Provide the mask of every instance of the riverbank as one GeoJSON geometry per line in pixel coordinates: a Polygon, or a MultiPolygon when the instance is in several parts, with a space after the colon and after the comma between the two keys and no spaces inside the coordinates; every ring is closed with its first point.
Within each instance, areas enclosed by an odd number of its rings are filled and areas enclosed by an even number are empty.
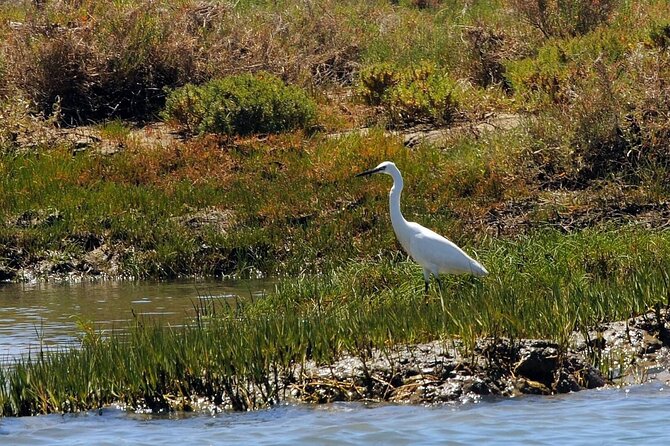
{"type": "Polygon", "coordinates": [[[387,217],[387,181],[354,179],[354,175],[385,160],[394,160],[405,176],[403,208],[407,216],[475,251],[492,237],[510,241],[547,226],[569,234],[587,228],[611,229],[622,224],[662,231],[668,219],[667,87],[661,80],[669,72],[667,3],[651,0],[636,4],[583,4],[577,12],[549,6],[545,17],[521,2],[337,2],[318,0],[311,6],[290,0],[281,5],[252,2],[230,4],[145,2],[122,5],[7,2],[0,6],[0,32],[5,38],[0,46],[0,196],[0,281],[76,280],[89,277],[167,280],[188,277],[294,277],[304,274],[322,274],[351,261],[394,256],[398,249],[387,217]],[[301,128],[263,126],[289,120],[290,101],[245,131],[210,128],[197,120],[217,121],[199,112],[217,109],[204,86],[230,83],[239,110],[263,109],[241,99],[263,95],[243,91],[246,80],[281,79],[275,86],[301,92],[300,97],[314,109],[301,128]]]}
{"type": "Polygon", "coordinates": [[[427,404],[474,401],[487,397],[512,397],[524,394],[550,395],[608,386],[639,384],[654,380],[670,384],[670,321],[667,308],[623,321],[601,324],[596,331],[591,331],[587,339],[580,333],[574,333],[575,345],[565,351],[556,343],[544,340],[528,340],[490,339],[478,341],[472,354],[465,358],[460,352],[456,342],[445,341],[401,347],[392,352],[373,351],[368,358],[348,357],[326,366],[319,367],[312,365],[305,367],[296,383],[291,385],[291,396],[301,401],[321,403],[336,401],[386,401],[400,403],[427,404]]]}
{"type": "Polygon", "coordinates": [[[212,136],[186,139],[164,124],[156,123],[137,129],[116,121],[114,131],[93,127],[59,130],[54,150],[2,154],[1,171],[7,176],[1,185],[6,197],[0,222],[0,282],[71,281],[106,279],[171,279],[191,277],[280,277],[322,273],[352,260],[368,259],[375,254],[392,257],[399,249],[387,216],[386,182],[357,180],[353,175],[383,157],[400,161],[408,184],[402,201],[407,214],[463,245],[485,250],[492,238],[504,243],[522,240],[539,232],[555,230],[567,235],[583,231],[608,233],[620,228],[661,233],[667,226],[670,210],[666,193],[649,184],[626,184],[623,178],[602,179],[584,187],[566,188],[544,187],[512,164],[523,162],[524,152],[507,152],[504,145],[522,137],[527,130],[517,122],[509,128],[490,128],[473,136],[459,132],[449,141],[449,128],[438,129],[446,140],[408,149],[406,138],[418,133],[414,130],[387,132],[379,129],[340,135],[274,135],[222,141],[212,136]],[[440,144],[463,144],[467,147],[444,147],[440,144]]]}
{"type": "MultiPolygon", "coordinates": [[[[229,303],[205,300],[193,307],[196,316],[172,327],[136,314],[126,330],[100,330],[84,320],[79,320],[79,342],[70,349],[41,349],[39,353],[16,358],[0,370],[0,408],[4,416],[86,411],[114,404],[130,410],[158,413],[187,410],[254,410],[285,402],[386,401],[429,404],[483,397],[507,397],[522,394],[552,394],[621,383],[643,382],[652,375],[667,376],[668,329],[667,312],[658,296],[663,283],[662,270],[646,269],[631,275],[622,260],[645,264],[627,257],[615,257],[614,271],[626,272],[626,280],[616,274],[610,278],[618,287],[606,286],[603,278],[584,288],[574,264],[562,262],[575,258],[568,248],[553,261],[556,269],[533,275],[533,265],[545,266],[544,255],[535,240],[533,252],[539,263],[526,255],[525,270],[502,274],[487,282],[465,278],[446,284],[452,295],[443,302],[435,291],[424,297],[419,269],[411,262],[355,264],[325,276],[279,281],[273,291],[260,298],[229,303]],[[630,308],[641,308],[639,317],[614,323],[596,322],[630,313],[630,308]],[[537,290],[527,297],[518,288],[537,290]]],[[[563,247],[582,250],[594,241],[574,240],[563,247]]],[[[625,244],[615,245],[626,251],[625,244]]]]}
{"type": "MultiPolygon", "coordinates": [[[[380,349],[371,349],[364,355],[349,355],[344,353],[332,363],[320,365],[311,361],[287,370],[275,370],[275,383],[270,396],[259,389],[252,393],[236,393],[238,400],[227,398],[223,395],[195,395],[188,398],[168,398],[160,411],[187,410],[215,412],[243,407],[255,407],[261,400],[270,405],[291,403],[323,404],[337,402],[385,402],[428,405],[475,402],[485,399],[507,398],[525,395],[554,395],[610,386],[623,387],[656,381],[670,385],[670,310],[662,309],[627,320],[603,324],[586,336],[574,332],[574,346],[566,349],[551,341],[523,339],[483,339],[476,342],[475,350],[465,356],[459,340],[446,340],[380,349]]],[[[148,406],[140,406],[140,410],[153,410],[148,406]]],[[[125,406],[130,411],[139,407],[125,406]]]]}

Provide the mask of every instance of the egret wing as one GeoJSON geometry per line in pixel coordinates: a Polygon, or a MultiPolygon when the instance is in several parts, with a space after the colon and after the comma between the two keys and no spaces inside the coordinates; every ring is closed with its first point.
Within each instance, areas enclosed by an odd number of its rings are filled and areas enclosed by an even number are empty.
{"type": "Polygon", "coordinates": [[[415,223],[412,226],[414,230],[410,245],[410,253],[418,263],[427,268],[433,272],[456,274],[469,273],[479,275],[486,274],[486,270],[475,260],[468,255],[460,248],[456,244],[431,230],[415,223]]]}

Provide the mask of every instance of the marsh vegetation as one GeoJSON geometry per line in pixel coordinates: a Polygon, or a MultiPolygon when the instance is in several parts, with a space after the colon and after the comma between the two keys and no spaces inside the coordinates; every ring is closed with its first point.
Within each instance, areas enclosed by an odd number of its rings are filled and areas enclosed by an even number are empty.
{"type": "Polygon", "coordinates": [[[241,410],[278,401],[278,383],[305,361],[328,363],[345,353],[356,355],[401,344],[456,339],[464,352],[474,350],[477,339],[547,338],[567,350],[572,333],[668,304],[669,211],[670,114],[670,7],[666,1],[374,1],[137,2],[6,2],[0,5],[0,257],[0,281],[93,277],[166,279],[197,276],[282,277],[281,283],[268,299],[218,311],[215,318],[199,314],[184,330],[155,326],[139,319],[124,337],[107,337],[85,330],[80,349],[34,355],[0,369],[0,409],[4,415],[80,410],[118,401],[136,408],[186,408],[198,394],[241,410]],[[403,214],[453,239],[480,260],[492,274],[487,279],[449,278],[445,288],[445,312],[436,293],[423,297],[420,269],[402,256],[387,217],[387,181],[355,181],[353,175],[386,159],[396,162],[406,178],[403,214]],[[453,130],[440,140],[406,147],[399,133],[437,127],[453,130]],[[474,125],[503,113],[517,118],[510,128],[482,132],[474,125]]]}

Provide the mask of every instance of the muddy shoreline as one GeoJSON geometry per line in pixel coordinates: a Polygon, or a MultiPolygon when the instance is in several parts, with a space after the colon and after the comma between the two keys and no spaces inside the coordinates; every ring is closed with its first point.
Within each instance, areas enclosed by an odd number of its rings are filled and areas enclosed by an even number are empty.
{"type": "Polygon", "coordinates": [[[670,385],[670,310],[660,309],[627,320],[603,324],[586,336],[575,332],[570,347],[566,350],[548,340],[518,339],[485,339],[478,341],[471,354],[463,355],[462,345],[453,341],[436,341],[413,345],[398,346],[383,350],[371,350],[365,355],[344,355],[332,364],[322,365],[308,362],[289,371],[275,371],[274,390],[241,384],[242,392],[236,392],[235,400],[225,394],[186,398],[145,405],[141,408],[124,406],[128,410],[148,410],[152,411],[195,410],[215,412],[222,410],[251,410],[282,403],[319,404],[338,402],[363,402],[432,405],[475,402],[490,399],[517,397],[523,395],[551,395],[612,386],[625,386],[657,381],[670,385]]]}
{"type": "Polygon", "coordinates": [[[469,401],[491,396],[512,397],[524,394],[538,394],[545,395],[572,392],[612,385],[638,384],[654,380],[670,382],[670,312],[664,308],[628,320],[603,324],[585,336],[579,333],[573,334],[573,347],[563,352],[558,344],[544,340],[528,340],[490,339],[478,341],[471,356],[463,357],[457,344],[437,341],[425,344],[401,347],[391,353],[374,351],[366,358],[356,357],[345,357],[328,366],[307,365],[300,372],[300,379],[290,385],[292,397],[300,401],[323,403],[338,401],[384,401],[400,403],[431,404],[459,401],[469,401]],[[600,362],[600,368],[594,367],[593,362],[600,362]]]}

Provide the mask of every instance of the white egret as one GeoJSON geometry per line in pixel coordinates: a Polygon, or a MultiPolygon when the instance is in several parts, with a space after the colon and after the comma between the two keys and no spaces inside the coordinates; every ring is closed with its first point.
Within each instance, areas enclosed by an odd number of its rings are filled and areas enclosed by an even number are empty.
{"type": "Polygon", "coordinates": [[[401,173],[393,162],[385,161],[374,168],[361,173],[355,176],[366,176],[378,173],[389,174],[393,179],[393,184],[389,194],[390,217],[394,231],[400,243],[404,249],[423,269],[426,293],[428,290],[431,273],[435,277],[441,289],[441,283],[439,277],[439,273],[456,274],[472,274],[476,276],[484,276],[489,273],[481,264],[468,255],[454,243],[433,231],[414,222],[409,222],[403,217],[400,207],[400,198],[403,187],[403,181],[401,173]]]}

